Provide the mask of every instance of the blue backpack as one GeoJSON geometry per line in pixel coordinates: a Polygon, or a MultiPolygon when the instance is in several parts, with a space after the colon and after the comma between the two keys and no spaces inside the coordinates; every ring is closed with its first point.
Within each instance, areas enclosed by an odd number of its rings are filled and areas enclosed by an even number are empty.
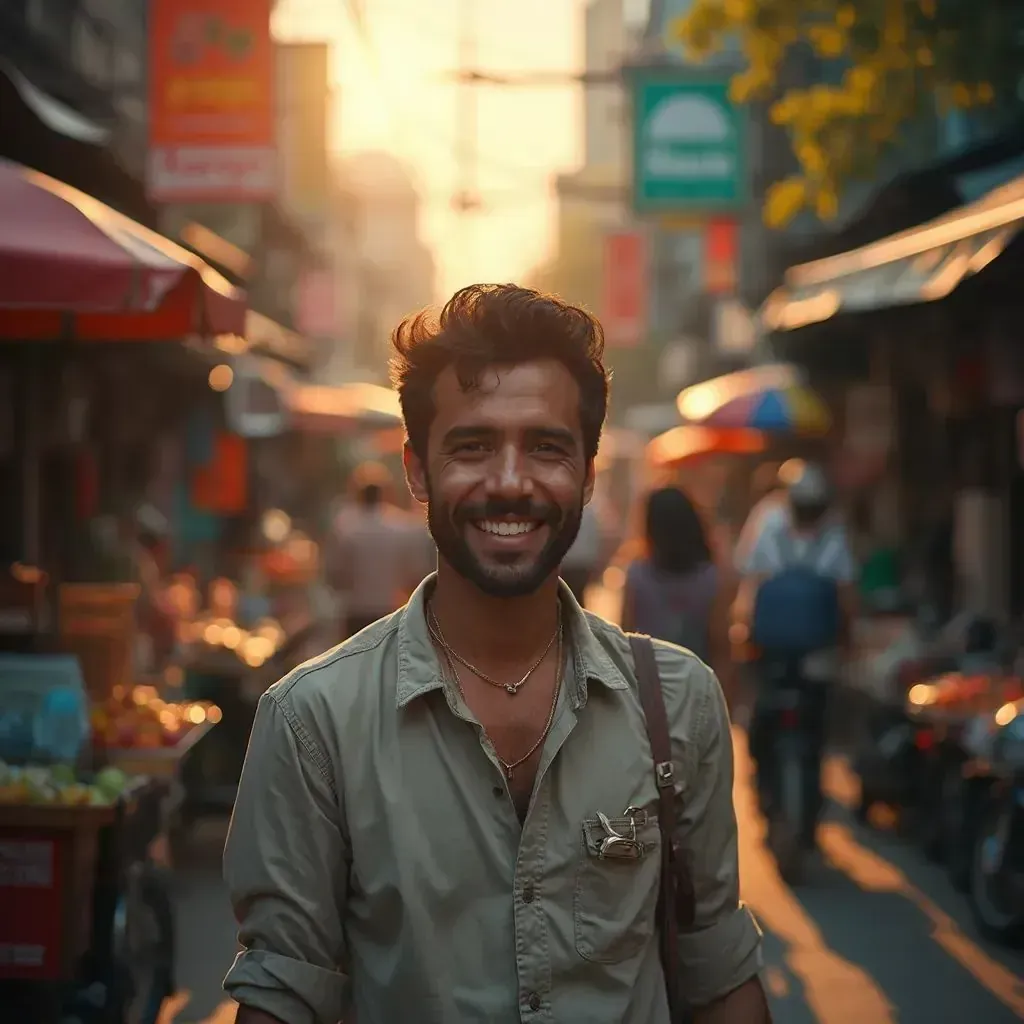
{"type": "Polygon", "coordinates": [[[780,538],[780,546],[790,549],[781,551],[784,568],[760,584],[755,600],[752,627],[752,641],[765,652],[793,655],[802,655],[836,646],[840,637],[841,617],[838,583],[813,569],[814,543],[802,559],[797,557],[788,532],[780,538]]]}

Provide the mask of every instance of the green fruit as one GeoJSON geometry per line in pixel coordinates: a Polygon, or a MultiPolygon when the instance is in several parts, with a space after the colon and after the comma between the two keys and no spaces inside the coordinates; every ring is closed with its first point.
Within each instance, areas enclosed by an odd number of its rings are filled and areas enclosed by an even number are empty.
{"type": "Polygon", "coordinates": [[[65,786],[74,784],[76,780],[76,774],[73,766],[66,764],[58,764],[51,767],[50,772],[50,778],[53,784],[57,786],[65,786]]]}
{"type": "Polygon", "coordinates": [[[128,782],[128,778],[122,770],[114,766],[107,766],[100,771],[94,779],[93,788],[104,794],[112,801],[117,799],[124,791],[128,782]]]}
{"type": "Polygon", "coordinates": [[[37,804],[47,804],[55,802],[57,798],[57,792],[53,787],[46,785],[41,785],[35,782],[29,782],[26,788],[30,802],[37,804]]]}

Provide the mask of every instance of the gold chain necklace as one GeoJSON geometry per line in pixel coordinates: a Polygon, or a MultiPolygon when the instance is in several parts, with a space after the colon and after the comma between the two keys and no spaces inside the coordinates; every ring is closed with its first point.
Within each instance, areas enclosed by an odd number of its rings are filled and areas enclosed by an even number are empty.
{"type": "MultiPolygon", "coordinates": [[[[495,756],[501,765],[508,780],[512,780],[515,769],[530,759],[546,740],[553,725],[563,676],[563,655],[562,632],[560,627],[556,634],[558,638],[557,653],[558,660],[551,704],[545,725],[537,740],[523,756],[512,762],[505,761],[498,753],[492,740],[491,746],[495,756]]],[[[444,652],[457,689],[464,702],[466,698],[456,664],[445,646],[444,652]]]]}
{"type": "Polygon", "coordinates": [[[470,663],[451,647],[444,638],[438,621],[432,607],[428,607],[427,620],[428,629],[433,639],[443,650],[450,660],[456,661],[484,681],[495,687],[503,689],[511,696],[515,696],[519,690],[537,670],[549,652],[556,639],[560,642],[562,633],[561,610],[559,605],[558,612],[558,625],[540,656],[517,683],[504,683],[483,672],[470,663]]]}

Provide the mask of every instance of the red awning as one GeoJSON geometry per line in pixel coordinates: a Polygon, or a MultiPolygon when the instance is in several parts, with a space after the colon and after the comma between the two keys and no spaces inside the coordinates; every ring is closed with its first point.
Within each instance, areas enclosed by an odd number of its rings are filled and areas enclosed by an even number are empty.
{"type": "Polygon", "coordinates": [[[195,255],[70,186],[0,158],[0,336],[32,338],[58,337],[68,333],[68,316],[73,315],[72,332],[77,339],[166,339],[188,335],[244,334],[245,329],[246,295],[195,255]]]}

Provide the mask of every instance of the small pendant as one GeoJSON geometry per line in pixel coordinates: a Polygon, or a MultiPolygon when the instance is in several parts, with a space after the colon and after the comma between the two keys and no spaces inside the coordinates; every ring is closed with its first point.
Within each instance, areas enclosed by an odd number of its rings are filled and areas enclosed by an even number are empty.
{"type": "Polygon", "coordinates": [[[513,777],[514,767],[505,766],[505,772],[508,780],[511,781],[513,777]]]}
{"type": "Polygon", "coordinates": [[[506,684],[505,687],[506,691],[511,695],[516,696],[518,688],[515,684],[506,684]]]}

